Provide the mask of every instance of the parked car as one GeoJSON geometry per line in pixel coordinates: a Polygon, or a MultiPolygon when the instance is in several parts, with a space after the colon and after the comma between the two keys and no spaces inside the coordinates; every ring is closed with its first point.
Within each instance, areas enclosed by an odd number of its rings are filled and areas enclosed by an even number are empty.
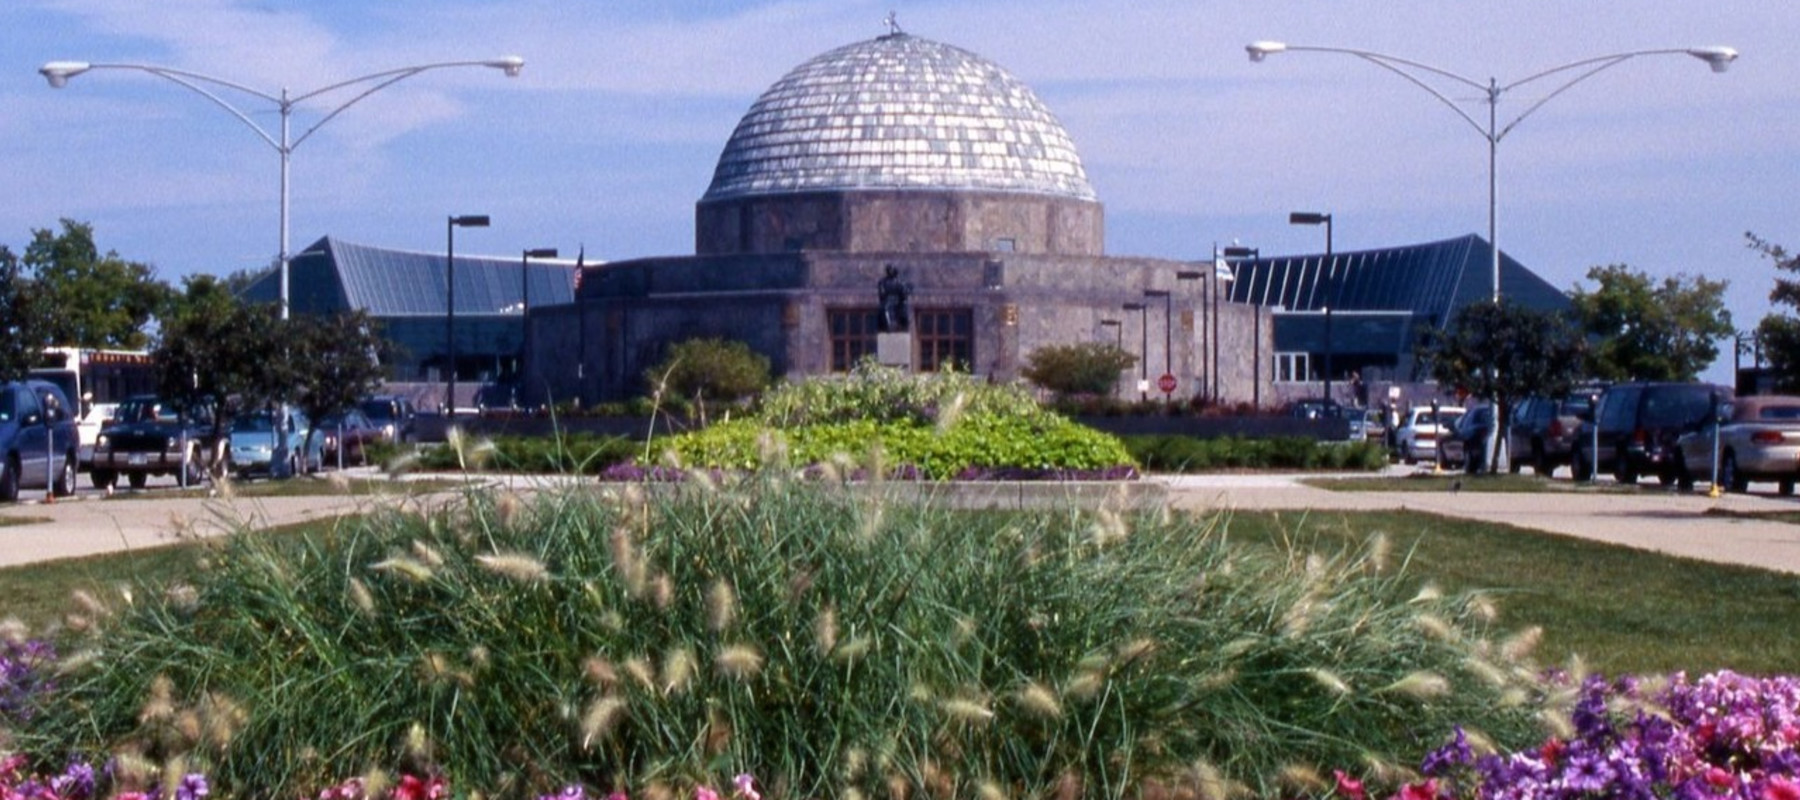
{"type": "Polygon", "coordinates": [[[412,399],[397,395],[374,395],[364,400],[360,409],[381,429],[383,441],[403,445],[417,440],[416,411],[412,399]]]}
{"type": "Polygon", "coordinates": [[[90,478],[96,488],[111,490],[121,476],[126,477],[133,489],[142,489],[152,476],[181,475],[185,465],[186,483],[197,484],[205,478],[205,454],[212,435],[212,418],[206,411],[182,414],[175,405],[148,395],[139,395],[120,403],[111,422],[95,437],[90,478]]]}
{"type": "Polygon", "coordinates": [[[1691,489],[1697,477],[1711,481],[1714,474],[1714,454],[1718,454],[1717,485],[1731,492],[1745,492],[1750,481],[1774,481],[1782,495],[1792,495],[1800,470],[1800,396],[1769,395],[1738,398],[1725,405],[1698,428],[1677,438],[1677,479],[1682,489],[1691,489]]]}
{"type": "Polygon", "coordinates": [[[1593,420],[1584,422],[1577,434],[1573,459],[1574,478],[1588,481],[1597,467],[1608,470],[1620,483],[1633,484],[1643,475],[1655,475],[1662,484],[1669,485],[1677,481],[1675,441],[1679,435],[1700,429],[1714,413],[1720,403],[1732,400],[1731,388],[1705,383],[1631,383],[1612,386],[1602,395],[1593,420]]]}
{"type": "Polygon", "coordinates": [[[1514,409],[1509,428],[1509,452],[1515,473],[1521,466],[1530,465],[1539,476],[1550,477],[1558,466],[1572,464],[1575,440],[1583,419],[1590,417],[1593,407],[1592,395],[1588,393],[1573,393],[1562,397],[1534,396],[1521,401],[1514,409]]]}
{"type": "Polygon", "coordinates": [[[23,488],[47,489],[56,495],[65,496],[74,491],[78,462],[79,435],[67,397],[55,384],[43,380],[29,379],[0,384],[0,502],[16,502],[23,488]]]}
{"type": "Polygon", "coordinates": [[[1320,398],[1313,398],[1294,401],[1289,407],[1289,415],[1296,418],[1304,419],[1323,420],[1342,419],[1346,421],[1343,437],[1346,441],[1363,441],[1367,438],[1365,409],[1343,406],[1333,401],[1320,398]]]}
{"type": "Polygon", "coordinates": [[[1396,456],[1405,463],[1412,464],[1422,461],[1435,462],[1437,458],[1437,447],[1439,438],[1447,433],[1466,410],[1459,406],[1440,406],[1435,410],[1429,406],[1415,406],[1409,410],[1394,433],[1396,456]]]}
{"type": "MultiPolygon", "coordinates": [[[[264,411],[235,418],[230,433],[229,470],[241,480],[254,475],[273,476],[274,457],[279,435],[276,430],[277,413],[264,411]]],[[[285,407],[286,475],[293,476],[319,471],[323,464],[323,437],[316,435],[308,437],[309,421],[304,413],[293,407],[285,407]]]]}
{"type": "Polygon", "coordinates": [[[1494,423],[1493,405],[1484,405],[1469,410],[1460,416],[1438,440],[1437,462],[1441,468],[1460,468],[1470,474],[1475,474],[1485,471],[1488,462],[1487,449],[1488,439],[1494,423]]]}
{"type": "Polygon", "coordinates": [[[77,421],[77,425],[80,442],[78,450],[78,458],[81,469],[91,470],[94,444],[100,432],[111,422],[118,407],[118,403],[84,403],[86,410],[77,421]]]}
{"type": "Polygon", "coordinates": [[[359,409],[351,409],[342,413],[321,418],[317,435],[323,436],[322,456],[325,463],[331,466],[362,465],[367,463],[366,446],[372,442],[384,441],[383,430],[359,409]]]}
{"type": "Polygon", "coordinates": [[[1366,441],[1377,444],[1381,444],[1387,441],[1389,433],[1386,415],[1380,408],[1366,408],[1362,410],[1364,418],[1364,433],[1366,441]]]}

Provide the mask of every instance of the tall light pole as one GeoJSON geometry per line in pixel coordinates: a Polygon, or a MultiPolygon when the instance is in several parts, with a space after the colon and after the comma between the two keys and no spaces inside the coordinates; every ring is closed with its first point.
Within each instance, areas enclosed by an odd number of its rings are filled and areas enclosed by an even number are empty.
{"type": "Polygon", "coordinates": [[[1342,279],[1337,274],[1333,260],[1332,227],[1332,215],[1328,213],[1310,212],[1291,212],[1289,222],[1296,225],[1324,225],[1326,234],[1325,260],[1322,273],[1331,276],[1332,296],[1325,308],[1325,325],[1323,395],[1328,408],[1332,402],[1333,355],[1335,348],[1332,324],[1332,307],[1341,305],[1342,279]]]}
{"type": "Polygon", "coordinates": [[[165,66],[129,63],[96,63],[69,61],[51,61],[38,69],[53,88],[63,88],[71,78],[92,70],[126,70],[143,72],[167,79],[199,94],[244,123],[279,154],[280,164],[279,250],[280,290],[280,317],[285,320],[289,314],[289,174],[292,151],[320,128],[359,101],[395,83],[423,72],[452,67],[478,66],[500,69],[509,77],[517,77],[525,61],[516,55],[496,59],[440,62],[409,66],[373,73],[293,95],[284,87],[277,93],[265,92],[230,80],[165,66]],[[357,88],[353,96],[323,113],[321,118],[297,137],[290,137],[292,113],[299,104],[336,90],[357,88]],[[249,113],[223,98],[208,86],[231,89],[275,105],[280,117],[279,135],[273,134],[252,119],[249,113]]]}
{"type": "Polygon", "coordinates": [[[521,258],[521,321],[522,325],[521,352],[518,364],[520,399],[524,399],[526,367],[531,351],[529,313],[529,260],[533,258],[556,258],[560,254],[556,248],[534,248],[523,250],[521,258]]]}
{"type": "Polygon", "coordinates": [[[486,215],[462,215],[447,217],[446,314],[447,393],[444,413],[447,421],[455,417],[456,348],[454,333],[455,303],[454,230],[459,227],[488,227],[491,219],[486,215]]]}
{"type": "Polygon", "coordinates": [[[1140,391],[1140,400],[1146,403],[1149,383],[1147,376],[1147,303],[1129,303],[1122,304],[1122,309],[1126,311],[1140,311],[1140,318],[1141,340],[1139,357],[1140,367],[1140,379],[1138,387],[1140,391]]]}
{"type": "Polygon", "coordinates": [[[1587,58],[1544,70],[1504,86],[1492,77],[1485,83],[1436,67],[1403,58],[1365,50],[1347,48],[1291,45],[1275,41],[1258,41],[1245,46],[1252,62],[1261,62],[1270,54],[1293,51],[1335,53],[1357,57],[1390,71],[1432,95],[1474,128],[1488,142],[1488,214],[1489,242],[1492,249],[1492,301],[1498,303],[1500,298],[1500,247],[1497,236],[1497,151],[1500,141],[1525,119],[1549,101],[1583,80],[1620,63],[1641,56],[1672,54],[1688,55],[1706,61],[1714,72],[1724,72],[1738,56],[1736,49],[1722,46],[1641,50],[1587,58]],[[1502,95],[1523,85],[1572,71],[1578,74],[1540,96],[1502,128],[1498,123],[1497,105],[1502,95]],[[1485,125],[1458,106],[1453,99],[1426,81],[1432,75],[1483,92],[1488,113],[1485,125]]]}
{"type": "MultiPolygon", "coordinates": [[[[1189,317],[1188,333],[1185,348],[1189,358],[1188,372],[1198,381],[1198,372],[1194,368],[1194,338],[1192,334],[1192,315],[1190,310],[1189,317]]],[[[1205,277],[1202,271],[1176,271],[1175,276],[1178,286],[1183,282],[1201,280],[1205,277]]],[[[1194,391],[1191,396],[1197,396],[1202,394],[1198,391],[1194,391]]],[[[1202,288],[1206,284],[1202,283],[1202,288]]]]}

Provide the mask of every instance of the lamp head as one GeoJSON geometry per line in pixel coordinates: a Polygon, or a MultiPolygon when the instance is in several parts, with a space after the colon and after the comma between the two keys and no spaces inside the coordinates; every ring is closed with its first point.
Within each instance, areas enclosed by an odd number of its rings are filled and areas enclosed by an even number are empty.
{"type": "Polygon", "coordinates": [[[1142,311],[1147,309],[1147,305],[1143,303],[1128,302],[1122,305],[1122,309],[1128,311],[1142,311]]]}
{"type": "Polygon", "coordinates": [[[1734,48],[1723,46],[1713,46],[1700,48],[1688,49],[1688,54],[1707,62],[1714,73],[1724,73],[1732,62],[1740,55],[1734,48]]]}
{"type": "Polygon", "coordinates": [[[1239,246],[1230,246],[1221,249],[1221,254],[1228,258],[1259,257],[1259,249],[1239,246]]]}
{"type": "Polygon", "coordinates": [[[63,88],[67,84],[68,79],[89,70],[92,65],[87,62],[59,61],[52,61],[42,66],[39,71],[47,80],[52,88],[63,88]]]}
{"type": "Polygon", "coordinates": [[[1274,41],[1258,41],[1245,46],[1251,62],[1261,62],[1270,54],[1283,52],[1288,48],[1285,43],[1274,41]]]}
{"type": "Polygon", "coordinates": [[[558,257],[559,253],[558,249],[554,248],[537,248],[525,250],[523,254],[525,258],[554,258],[558,257]]]}
{"type": "Polygon", "coordinates": [[[450,225],[457,227],[489,227],[491,218],[487,215],[463,215],[449,217],[450,225]]]}
{"type": "Polygon", "coordinates": [[[1329,213],[1311,212],[1292,212],[1289,219],[1290,224],[1303,225],[1316,225],[1328,223],[1332,218],[1329,213]]]}
{"type": "Polygon", "coordinates": [[[502,69],[507,77],[518,77],[525,63],[523,58],[518,56],[507,56],[501,58],[485,62],[485,66],[502,69]]]}

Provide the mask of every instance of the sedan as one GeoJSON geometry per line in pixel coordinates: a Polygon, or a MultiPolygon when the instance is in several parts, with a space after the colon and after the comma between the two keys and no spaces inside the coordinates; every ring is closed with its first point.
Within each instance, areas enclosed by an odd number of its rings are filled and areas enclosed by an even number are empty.
{"type": "Polygon", "coordinates": [[[1697,476],[1709,478],[1714,475],[1714,453],[1718,455],[1716,485],[1731,492],[1745,492],[1750,481],[1771,481],[1777,483],[1781,495],[1792,495],[1800,470],[1800,396],[1765,395],[1741,397],[1720,407],[1719,413],[1696,429],[1682,435],[1675,441],[1680,456],[1676,465],[1676,477],[1682,488],[1691,488],[1697,476]]]}
{"type": "Polygon", "coordinates": [[[1437,443],[1439,438],[1449,434],[1465,410],[1460,406],[1441,406],[1435,410],[1428,406],[1415,406],[1409,410],[1394,434],[1397,456],[1408,465],[1422,461],[1435,463],[1437,459],[1437,443]]]}
{"type": "Polygon", "coordinates": [[[350,465],[365,465],[367,461],[366,446],[371,443],[384,441],[384,430],[359,409],[352,409],[341,414],[324,417],[319,423],[318,434],[323,440],[323,458],[325,463],[339,467],[350,465]]]}
{"type": "MultiPolygon", "coordinates": [[[[276,414],[260,412],[235,419],[230,434],[230,469],[239,479],[254,474],[271,475],[278,435],[275,430],[276,414]]],[[[322,437],[316,434],[308,438],[309,424],[306,415],[290,407],[286,412],[287,472],[289,476],[315,472],[323,466],[322,437]]]]}

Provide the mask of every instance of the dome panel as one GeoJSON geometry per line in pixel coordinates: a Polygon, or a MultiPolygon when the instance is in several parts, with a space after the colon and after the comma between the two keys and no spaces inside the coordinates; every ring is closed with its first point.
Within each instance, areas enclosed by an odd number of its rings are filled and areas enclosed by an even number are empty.
{"type": "Polygon", "coordinates": [[[865,189],[937,189],[1038,194],[1092,201],[1096,198],[1068,133],[1026,85],[995,64],[962,49],[897,32],[833,50],[801,64],[768,89],[741,120],[719,158],[713,179],[701,202],[762,195],[865,189]]]}

